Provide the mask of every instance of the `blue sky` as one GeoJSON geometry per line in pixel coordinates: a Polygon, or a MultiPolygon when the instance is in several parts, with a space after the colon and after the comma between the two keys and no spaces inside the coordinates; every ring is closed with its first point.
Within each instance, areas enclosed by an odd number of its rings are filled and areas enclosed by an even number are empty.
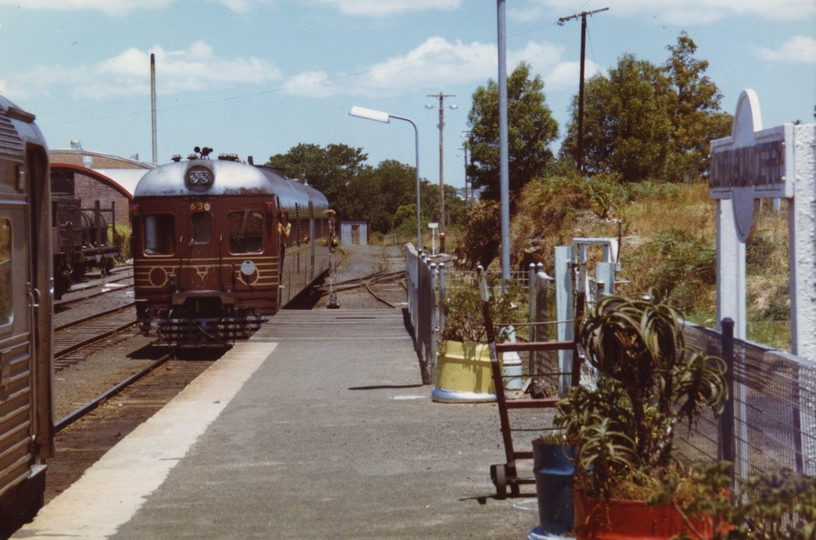
{"type": "MultiPolygon", "coordinates": [[[[340,143],[364,149],[372,166],[387,158],[414,164],[413,129],[405,122],[378,123],[348,116],[354,104],[413,119],[419,128],[421,176],[438,183],[439,163],[438,101],[428,94],[451,94],[445,116],[445,182],[460,188],[464,182],[464,160],[460,149],[474,90],[497,78],[497,38],[496,1],[485,0],[0,0],[0,93],[36,115],[50,148],[67,148],[75,138],[88,150],[152,160],[149,54],[157,55],[158,163],[165,163],[176,153],[186,156],[196,146],[210,146],[218,153],[234,153],[261,162],[300,143],[340,143]]],[[[740,91],[752,87],[759,96],[764,128],[796,120],[811,124],[816,103],[816,0],[506,0],[508,71],[526,60],[545,83],[546,102],[564,134],[569,116],[569,106],[579,87],[580,19],[557,25],[558,18],[606,7],[611,9],[588,18],[587,77],[614,67],[625,52],[661,65],[683,30],[698,44],[696,57],[711,62],[706,74],[720,87],[723,109],[733,114],[740,91]]]]}

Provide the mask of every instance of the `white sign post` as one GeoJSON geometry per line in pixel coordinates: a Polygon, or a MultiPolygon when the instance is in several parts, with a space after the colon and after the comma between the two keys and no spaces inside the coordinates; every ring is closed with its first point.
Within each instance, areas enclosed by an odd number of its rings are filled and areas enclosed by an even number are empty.
{"type": "MultiPolygon", "coordinates": [[[[745,242],[750,239],[756,224],[756,211],[762,198],[786,198],[789,202],[789,252],[792,353],[816,363],[816,242],[816,214],[813,209],[816,202],[816,124],[800,125],[787,124],[763,130],[758,100],[754,90],[744,90],[738,100],[731,137],[711,141],[710,194],[717,202],[717,327],[726,316],[734,320],[734,336],[740,339],[746,339],[745,242]]],[[[745,387],[735,383],[735,397],[739,406],[735,407],[739,443],[736,448],[735,473],[742,476],[747,476],[747,430],[744,422],[746,397],[745,387]]],[[[816,469],[816,448],[804,448],[806,473],[813,474],[816,469]]],[[[812,413],[803,408],[801,421],[802,431],[812,432],[814,420],[812,413]]]]}
{"type": "Polygon", "coordinates": [[[438,223],[436,222],[430,222],[429,224],[428,222],[428,226],[432,231],[432,255],[435,255],[435,240],[436,230],[438,227],[438,223]]]}

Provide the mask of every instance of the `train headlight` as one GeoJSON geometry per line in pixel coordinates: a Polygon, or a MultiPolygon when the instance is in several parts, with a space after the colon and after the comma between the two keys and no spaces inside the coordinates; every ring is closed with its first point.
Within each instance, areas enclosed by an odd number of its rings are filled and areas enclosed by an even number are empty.
{"type": "Polygon", "coordinates": [[[246,260],[241,263],[240,269],[242,274],[248,277],[252,276],[256,271],[256,266],[254,262],[250,260],[246,260]]]}

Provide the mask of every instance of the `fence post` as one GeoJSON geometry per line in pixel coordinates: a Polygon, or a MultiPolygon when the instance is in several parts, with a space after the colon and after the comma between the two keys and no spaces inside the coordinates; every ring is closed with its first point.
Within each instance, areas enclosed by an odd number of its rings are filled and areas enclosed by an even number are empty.
{"type": "MultiPolygon", "coordinates": [[[[721,323],[721,341],[722,357],[726,365],[726,385],[728,397],[725,403],[723,412],[719,420],[719,443],[718,454],[719,459],[735,463],[735,453],[734,426],[735,422],[734,409],[734,321],[730,318],[724,318],[721,323]]],[[[735,481],[735,470],[732,466],[731,475],[733,489],[735,481]]]]}
{"type": "MultiPolygon", "coordinates": [[[[439,293],[438,298],[440,302],[446,298],[446,282],[445,277],[446,275],[444,263],[439,263],[439,293]]],[[[445,327],[446,317],[446,313],[442,307],[440,306],[438,310],[438,332],[442,332],[445,327]]]]}
{"type": "Polygon", "coordinates": [[[438,266],[434,263],[430,263],[430,274],[429,309],[430,322],[429,351],[430,383],[435,382],[435,371],[437,360],[437,333],[438,329],[436,296],[438,288],[438,266]]]}
{"type": "MultiPolygon", "coordinates": [[[[574,318],[573,307],[573,282],[572,251],[570,246],[556,246],[555,251],[555,261],[557,337],[558,341],[569,341],[573,339],[574,331],[573,325],[565,322],[574,318]]],[[[570,387],[572,367],[572,351],[558,350],[558,371],[563,374],[559,377],[559,394],[564,396],[570,387]]]]}

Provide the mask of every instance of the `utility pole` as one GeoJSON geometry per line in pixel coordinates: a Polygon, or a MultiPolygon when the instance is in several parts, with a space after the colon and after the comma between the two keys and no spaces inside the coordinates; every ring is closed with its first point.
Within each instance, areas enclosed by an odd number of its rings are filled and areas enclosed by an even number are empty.
{"type": "MultiPolygon", "coordinates": [[[[445,200],[443,173],[444,164],[443,159],[443,140],[444,118],[444,98],[455,97],[455,95],[448,95],[441,92],[439,94],[429,95],[426,97],[431,97],[438,98],[439,102],[439,126],[439,180],[440,184],[439,217],[440,252],[444,254],[445,222],[445,217],[444,198],[445,200]]],[[[456,109],[457,105],[451,105],[450,109],[456,109]]],[[[432,106],[427,107],[432,108],[432,106]]]]}
{"type": "Polygon", "coordinates": [[[583,121],[584,91],[585,53],[586,19],[587,15],[590,15],[608,10],[608,7],[589,12],[585,12],[558,19],[558,24],[562,26],[565,22],[574,18],[581,17],[582,22],[581,35],[581,51],[580,70],[579,93],[578,130],[577,143],[577,167],[579,172],[583,172],[583,121]]]}

